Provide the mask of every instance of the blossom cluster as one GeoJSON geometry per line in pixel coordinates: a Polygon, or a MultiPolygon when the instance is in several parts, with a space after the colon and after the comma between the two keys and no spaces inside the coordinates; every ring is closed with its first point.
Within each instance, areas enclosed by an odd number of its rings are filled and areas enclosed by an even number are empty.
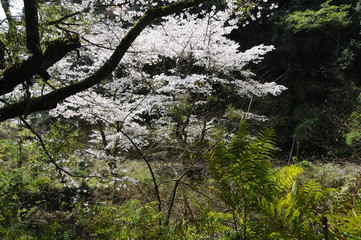
{"type": "MultiPolygon", "coordinates": [[[[209,12],[203,11],[196,14],[182,13],[166,17],[144,30],[124,57],[117,71],[102,84],[69,98],[52,111],[53,116],[62,116],[66,118],[80,118],[92,124],[103,122],[108,128],[106,133],[109,146],[121,145],[123,149],[131,148],[128,140],[122,132],[126,129],[131,133],[134,141],[141,146],[147,146],[150,140],[140,136],[152,136],[159,140],[169,139],[174,133],[176,125],[182,125],[183,135],[187,135],[187,141],[196,140],[205,129],[211,129],[211,125],[221,121],[222,115],[213,115],[204,111],[210,98],[219,94],[219,89],[230,89],[233,95],[242,98],[253,96],[278,95],[286,88],[273,82],[269,83],[261,83],[252,78],[255,76],[246,69],[248,63],[256,64],[261,61],[266,53],[273,50],[274,46],[258,45],[244,52],[239,51],[239,44],[227,38],[231,31],[237,28],[230,8],[223,11],[213,8],[209,12]],[[118,128],[111,130],[116,124],[118,128]],[[185,111],[178,117],[180,111],[185,111]],[[139,128],[144,134],[139,134],[139,128]]],[[[94,25],[93,30],[100,35],[91,34],[86,37],[97,45],[87,44],[84,59],[89,53],[92,69],[103,63],[117,43],[114,37],[117,27],[109,31],[110,25],[105,21],[94,25]],[[101,48],[105,42],[109,42],[107,48],[101,48]]],[[[55,67],[64,69],[59,72],[59,78],[69,81],[82,74],[86,76],[90,71],[86,64],[74,66],[76,62],[70,56],[55,67]]],[[[120,17],[119,8],[114,14],[120,17]]],[[[100,136],[92,141],[101,141],[100,136]]],[[[117,37],[125,33],[123,29],[117,37]]],[[[89,6],[96,3],[89,1],[89,6]]],[[[112,2],[113,5],[122,4],[112,2]]],[[[253,116],[249,112],[247,116],[253,116]]]]}

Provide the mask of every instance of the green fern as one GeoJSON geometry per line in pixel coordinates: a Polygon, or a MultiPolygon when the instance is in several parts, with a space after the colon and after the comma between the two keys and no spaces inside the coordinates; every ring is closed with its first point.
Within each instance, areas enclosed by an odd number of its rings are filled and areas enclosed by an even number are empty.
{"type": "Polygon", "coordinates": [[[247,217],[249,213],[255,212],[258,206],[258,199],[263,196],[269,198],[274,195],[273,188],[273,182],[271,178],[272,169],[270,160],[274,151],[274,130],[268,129],[261,131],[255,136],[250,135],[246,127],[246,122],[242,120],[238,131],[234,136],[230,144],[225,143],[220,141],[215,149],[209,153],[207,158],[211,175],[215,181],[215,187],[220,197],[238,219],[234,223],[236,227],[242,228],[242,234],[244,239],[246,234],[250,236],[254,235],[262,236],[254,229],[262,229],[261,225],[257,226],[251,223],[247,217]]]}
{"type": "Polygon", "coordinates": [[[304,172],[303,168],[300,167],[295,165],[289,165],[291,166],[287,166],[277,169],[274,173],[272,177],[273,177],[274,182],[276,182],[275,188],[282,193],[285,193],[292,189],[295,191],[297,187],[296,184],[296,180],[298,176],[304,172]]]}
{"type": "Polygon", "coordinates": [[[274,170],[270,161],[274,151],[274,132],[270,129],[262,130],[255,136],[251,136],[246,127],[246,123],[242,121],[238,131],[233,138],[230,144],[219,142],[215,150],[210,153],[208,157],[209,169],[215,183],[215,187],[220,197],[238,219],[234,224],[235,228],[239,230],[238,238],[252,239],[252,235],[258,237],[253,239],[278,239],[296,239],[322,239],[322,216],[317,213],[317,208],[325,194],[318,180],[310,180],[302,183],[300,176],[304,173],[303,168],[293,165],[284,167],[274,170]]]}
{"type": "Polygon", "coordinates": [[[322,231],[321,215],[317,212],[317,208],[324,197],[326,191],[322,189],[321,185],[318,180],[313,179],[302,183],[299,180],[300,175],[304,172],[303,169],[297,166],[291,165],[279,169],[274,172],[275,189],[278,193],[276,197],[272,200],[263,198],[259,201],[260,210],[264,215],[273,220],[274,221],[270,224],[271,229],[276,229],[283,234],[301,239],[322,239],[323,234],[322,231]]]}
{"type": "Polygon", "coordinates": [[[219,142],[216,148],[208,156],[208,163],[211,174],[218,184],[217,187],[222,198],[231,208],[238,208],[234,205],[240,204],[242,198],[266,194],[270,188],[268,186],[271,182],[269,178],[271,166],[270,160],[274,151],[274,134],[273,130],[268,129],[260,132],[256,137],[251,136],[247,130],[245,121],[241,121],[239,129],[233,138],[229,146],[222,142],[219,142]]]}

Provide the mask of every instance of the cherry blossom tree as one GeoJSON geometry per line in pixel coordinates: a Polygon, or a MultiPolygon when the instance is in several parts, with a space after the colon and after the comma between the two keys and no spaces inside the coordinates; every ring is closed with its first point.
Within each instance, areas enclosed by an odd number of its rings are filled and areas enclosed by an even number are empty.
{"type": "MultiPolygon", "coordinates": [[[[112,73],[131,45],[144,28],[155,19],[175,13],[182,10],[207,1],[201,0],[169,1],[152,4],[147,1],[108,1],[100,2],[101,6],[119,7],[117,11],[118,16],[114,16],[116,22],[122,20],[118,25],[118,31],[109,41],[117,39],[117,44],[113,46],[111,55],[100,54],[108,59],[100,65],[92,65],[98,69],[87,76],[79,76],[69,84],[58,83],[54,86],[45,88],[41,95],[30,94],[29,89],[34,76],[40,76],[45,83],[51,78],[47,70],[52,66],[71,52],[81,47],[80,39],[86,31],[86,24],[80,23],[78,15],[82,14],[83,21],[95,21],[89,17],[98,9],[97,5],[100,1],[60,1],[61,4],[49,2],[43,3],[44,9],[50,5],[58,5],[69,13],[51,22],[46,18],[44,22],[39,21],[39,0],[24,0],[24,13],[25,31],[18,34],[25,34],[25,41],[22,53],[17,53],[16,59],[11,59],[15,54],[9,53],[2,61],[10,64],[3,69],[0,81],[1,87],[0,92],[2,105],[0,111],[0,121],[42,110],[54,109],[57,104],[70,96],[87,89],[99,83],[105,78],[112,73]],[[76,34],[72,34],[71,30],[62,28],[66,26],[80,26],[84,32],[77,31],[76,34]],[[63,36],[56,39],[52,39],[59,30],[63,29],[63,36]],[[40,25],[46,25],[47,29],[40,29],[40,25]],[[51,30],[52,26],[56,26],[56,30],[51,30]],[[25,85],[22,90],[19,85],[25,85]],[[42,42],[45,38],[50,40],[42,42]]],[[[9,36],[2,50],[6,54],[6,45],[10,45],[12,35],[17,34],[13,27],[15,18],[11,16],[10,11],[6,11],[8,19],[9,36]],[[10,32],[10,27],[14,32],[10,32]]],[[[9,6],[9,1],[3,1],[4,10],[9,6]]],[[[95,26],[93,30],[106,24],[107,20],[101,21],[103,24],[95,26]]],[[[101,35],[101,32],[92,31],[92,34],[101,35]]],[[[107,28],[98,30],[105,32],[107,28]]]]}
{"type": "MultiPolygon", "coordinates": [[[[213,6],[224,7],[221,1],[190,0],[176,1],[121,1],[117,0],[99,1],[93,0],[73,1],[40,1],[36,0],[24,1],[24,14],[19,16],[13,16],[10,10],[10,0],[5,0],[1,2],[7,18],[2,22],[1,54],[3,69],[0,79],[1,86],[0,93],[1,100],[0,111],[0,121],[28,114],[39,111],[52,109],[68,97],[99,84],[115,70],[121,61],[126,63],[125,55],[135,40],[146,27],[156,19],[178,13],[185,9],[202,4],[201,7],[207,10],[213,6]],[[87,57],[80,57],[78,63],[91,62],[87,74],[79,74],[65,82],[58,81],[57,76],[49,74],[49,68],[60,66],[57,62],[65,58],[69,59],[69,54],[74,54],[74,50],[87,57]],[[41,91],[36,91],[36,86],[41,86],[41,91]]],[[[230,14],[241,16],[240,10],[254,8],[256,1],[231,0],[226,3],[230,14]]],[[[260,9],[255,16],[260,17],[260,9]]],[[[268,7],[274,9],[274,3],[268,7]]],[[[82,68],[81,64],[75,67],[82,68]]],[[[158,58],[154,54],[152,58],[158,58]]],[[[60,68],[57,72],[64,70],[60,68]]],[[[179,39],[183,38],[179,34],[179,39]]],[[[141,52],[136,56],[140,56],[141,52]]]]}
{"type": "MultiPolygon", "coordinates": [[[[239,52],[239,44],[225,37],[236,28],[238,19],[235,15],[235,10],[233,6],[220,8],[213,7],[206,11],[201,9],[193,14],[185,12],[163,18],[143,31],[133,43],[119,65],[112,74],[103,80],[101,85],[97,85],[68,98],[50,113],[54,116],[85,121],[93,126],[92,142],[97,146],[97,151],[93,148],[88,150],[91,154],[109,162],[112,169],[116,169],[118,158],[136,147],[144,149],[149,148],[152,154],[163,151],[172,145],[173,150],[179,148],[180,152],[194,152],[189,146],[205,143],[212,138],[212,129],[230,123],[229,114],[240,106],[238,102],[247,97],[260,97],[270,94],[276,96],[286,88],[275,83],[261,83],[255,80],[253,74],[245,68],[251,63],[257,64],[266,53],[274,49],[273,46],[258,45],[244,52],[239,52]]],[[[102,65],[107,59],[101,54],[82,55],[79,59],[74,55],[70,55],[61,60],[52,70],[52,75],[57,75],[61,82],[73,81],[77,76],[95,71],[93,65],[102,65]],[[86,64],[78,64],[80,60],[86,64]]],[[[88,47],[89,53],[96,53],[101,45],[104,53],[111,52],[117,41],[113,34],[118,28],[106,22],[92,25],[92,30],[98,34],[87,34],[88,47]]],[[[242,114],[253,118],[265,119],[264,117],[255,115],[246,110],[242,114]]],[[[113,10],[108,13],[113,19],[122,14],[113,10]]],[[[237,118],[235,125],[239,122],[237,118]]]]}
{"type": "MultiPolygon", "coordinates": [[[[240,106],[234,103],[245,97],[262,96],[269,94],[277,95],[285,88],[274,83],[260,83],[253,79],[253,74],[246,69],[247,64],[259,62],[267,52],[273,50],[273,46],[258,45],[244,52],[239,52],[239,45],[226,37],[232,31],[243,16],[239,6],[244,2],[231,0],[226,3],[196,0],[155,2],[141,1],[59,1],[55,3],[50,1],[40,4],[36,0],[24,1],[25,45],[16,56],[9,56],[3,61],[18,62],[5,68],[0,79],[2,86],[0,92],[1,96],[0,121],[34,112],[56,108],[52,112],[53,116],[82,119],[96,127],[92,142],[100,142],[108,157],[114,157],[133,148],[135,143],[139,146],[149,146],[155,143],[163,145],[165,140],[186,146],[192,143],[202,143],[211,137],[210,130],[227,122],[227,109],[235,109],[240,106]],[[203,3],[193,14],[182,9],[203,3]]],[[[266,6],[271,9],[276,6],[264,3],[257,6],[254,18],[260,17],[261,11],[266,6]]],[[[6,18],[13,19],[9,11],[6,18]]],[[[252,116],[249,111],[245,111],[245,115],[252,116]]],[[[8,20],[9,31],[12,21],[8,20]]]]}
{"type": "MultiPolygon", "coordinates": [[[[262,83],[246,68],[250,64],[256,64],[275,47],[263,45],[256,46],[244,52],[239,51],[240,45],[226,37],[236,28],[243,17],[240,6],[244,2],[230,0],[226,2],[198,0],[166,1],[84,1],[46,1],[40,4],[37,0],[24,1],[25,32],[17,37],[24,42],[23,48],[8,44],[10,50],[17,48],[16,54],[4,51],[4,67],[0,80],[0,121],[49,109],[52,116],[69,121],[87,123],[91,128],[89,148],[76,152],[70,159],[55,158],[47,151],[49,157],[58,169],[65,173],[61,180],[76,185],[81,185],[75,177],[77,163],[84,162],[91,167],[100,159],[108,169],[92,169],[91,176],[100,177],[100,171],[109,171],[111,177],[106,180],[118,185],[120,181],[134,181],[133,179],[119,178],[120,174],[125,171],[120,164],[127,153],[136,151],[146,162],[152,175],[160,212],[161,200],[157,183],[148,156],[160,159],[165,157],[196,153],[195,147],[208,146],[215,135],[214,129],[239,122],[239,118],[234,121],[234,115],[263,120],[266,118],[253,114],[247,109],[242,109],[242,99],[280,94],[285,88],[273,82],[262,83]],[[199,6],[191,11],[184,10],[194,6],[199,6]]],[[[9,20],[4,30],[4,43],[10,43],[10,36],[21,30],[21,23],[13,23],[9,20]]],[[[266,3],[263,7],[257,7],[254,19],[260,18],[260,9],[276,7],[266,3]]],[[[7,19],[13,18],[8,12],[7,19]]],[[[172,208],[170,203],[168,216],[172,208]]]]}
{"type": "MultiPolygon", "coordinates": [[[[3,60],[8,66],[3,70],[1,78],[0,121],[34,112],[56,108],[53,112],[54,117],[60,115],[66,118],[76,117],[98,126],[99,140],[107,150],[108,156],[119,152],[120,147],[125,151],[131,147],[125,134],[130,131],[132,136],[137,136],[138,144],[150,145],[146,132],[161,139],[176,140],[185,144],[196,141],[201,142],[209,137],[209,129],[226,121],[226,107],[236,107],[231,102],[249,96],[277,95],[285,88],[274,83],[260,83],[253,79],[253,74],[246,69],[247,64],[259,62],[267,52],[273,50],[273,46],[256,46],[244,52],[239,52],[239,45],[225,37],[235,28],[242,15],[240,4],[247,6],[246,2],[233,0],[226,3],[196,0],[154,2],[140,1],[47,1],[40,3],[36,0],[24,1],[24,14],[25,28],[22,48],[18,47],[16,55],[10,52],[14,47],[9,39],[4,40],[9,46],[3,60]],[[201,3],[201,7],[191,13],[182,10],[201,3]],[[121,135],[127,139],[121,141],[121,135]]],[[[20,25],[10,11],[5,11],[8,21],[6,37],[16,34],[21,35],[21,31],[16,30],[20,25]]],[[[258,4],[254,18],[260,17],[262,9],[266,6],[271,10],[275,5],[262,2],[264,6],[258,4]]],[[[8,9],[7,1],[3,1],[3,9],[8,9]]]]}

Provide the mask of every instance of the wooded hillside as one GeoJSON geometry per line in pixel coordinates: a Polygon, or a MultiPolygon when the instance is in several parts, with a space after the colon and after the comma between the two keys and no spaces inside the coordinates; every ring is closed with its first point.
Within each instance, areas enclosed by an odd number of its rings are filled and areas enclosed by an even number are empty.
{"type": "Polygon", "coordinates": [[[0,239],[55,239],[64,240],[165,239],[225,239],[229,240],[264,239],[361,239],[361,167],[359,162],[361,141],[361,38],[361,0],[355,0],[267,0],[1,0],[2,13],[0,23],[0,239]]]}

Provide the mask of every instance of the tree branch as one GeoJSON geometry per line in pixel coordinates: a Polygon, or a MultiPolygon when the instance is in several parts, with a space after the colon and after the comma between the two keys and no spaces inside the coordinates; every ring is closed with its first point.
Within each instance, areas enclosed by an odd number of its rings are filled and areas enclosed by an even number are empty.
{"type": "Polygon", "coordinates": [[[161,204],[162,205],[160,194],[159,187],[159,186],[157,182],[155,174],[151,165],[149,161],[137,145],[128,134],[127,134],[123,131],[121,131],[121,132],[131,143],[138,153],[142,158],[146,164],[147,166],[149,171],[150,171],[153,182],[157,200],[158,210],[160,213],[162,210],[161,204]]]}
{"type": "MultiPolygon", "coordinates": [[[[80,47],[80,43],[78,37],[74,36],[69,39],[67,38],[61,38],[48,42],[46,50],[40,55],[34,55],[23,61],[17,64],[15,64],[5,69],[0,77],[0,96],[13,91],[16,86],[24,82],[28,82],[34,75],[39,74],[39,75],[58,61],[62,59],[67,53],[80,47]]],[[[3,109],[0,109],[0,117],[4,117],[2,113],[3,109]]],[[[25,113],[21,113],[13,117],[19,116],[25,113]]]]}
{"type": "Polygon", "coordinates": [[[53,25],[60,24],[65,20],[74,16],[78,15],[82,13],[83,12],[79,11],[74,13],[73,13],[62,17],[62,18],[46,23],[46,25],[53,25]]]}
{"type": "Polygon", "coordinates": [[[39,28],[38,17],[38,0],[24,0],[24,12],[25,16],[26,38],[26,44],[28,49],[30,53],[37,55],[41,53],[40,44],[39,28]]]}
{"type": "Polygon", "coordinates": [[[10,4],[9,0],[1,0],[1,5],[4,11],[6,18],[8,21],[9,26],[8,30],[8,34],[11,33],[15,33],[15,21],[10,11],[10,4]]]}
{"type": "MultiPolygon", "coordinates": [[[[117,66],[130,46],[145,27],[149,25],[154,19],[172,14],[182,10],[199,4],[208,0],[184,0],[169,5],[148,10],[143,15],[133,26],[121,41],[109,59],[93,74],[77,83],[65,87],[52,92],[43,96],[30,99],[31,104],[26,109],[27,101],[21,101],[0,109],[0,122],[12,118],[28,113],[44,110],[48,110],[56,107],[58,103],[71,96],[87,89],[99,83],[114,71],[117,66]]],[[[13,89],[17,84],[15,86],[10,80],[4,82],[2,78],[0,84],[2,87],[0,91],[0,95],[10,91],[3,91],[3,86],[13,89]]],[[[24,79],[19,79],[18,84],[24,81],[24,79]]],[[[15,71],[19,74],[23,73],[20,71],[15,71]]]]}

